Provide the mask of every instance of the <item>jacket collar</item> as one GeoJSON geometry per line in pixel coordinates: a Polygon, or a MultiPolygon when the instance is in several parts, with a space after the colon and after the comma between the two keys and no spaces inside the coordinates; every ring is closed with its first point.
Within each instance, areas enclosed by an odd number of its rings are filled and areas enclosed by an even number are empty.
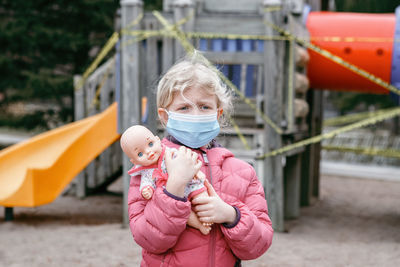
{"type": "MultiPolygon", "coordinates": [[[[217,147],[223,147],[219,144],[218,143],[216,139],[212,139],[208,145],[207,144],[206,149],[211,149],[217,147]]],[[[167,135],[165,138],[169,141],[177,145],[181,146],[185,146],[185,145],[181,143],[175,138],[171,135],[167,135]]],[[[199,150],[201,150],[200,147],[199,150]]]]}

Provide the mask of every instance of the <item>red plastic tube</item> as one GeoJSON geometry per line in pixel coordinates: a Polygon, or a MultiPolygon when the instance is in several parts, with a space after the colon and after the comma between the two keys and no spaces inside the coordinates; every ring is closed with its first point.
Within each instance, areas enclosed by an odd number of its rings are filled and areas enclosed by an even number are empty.
{"type": "MultiPolygon", "coordinates": [[[[389,83],[391,82],[392,57],[396,18],[395,14],[376,14],[354,13],[332,12],[310,12],[307,19],[306,25],[310,33],[311,42],[322,48],[363,69],[389,83]]],[[[317,89],[324,89],[382,94],[389,94],[388,90],[342,66],[328,59],[313,51],[309,50],[310,56],[310,60],[307,71],[311,87],[317,89]]]]}

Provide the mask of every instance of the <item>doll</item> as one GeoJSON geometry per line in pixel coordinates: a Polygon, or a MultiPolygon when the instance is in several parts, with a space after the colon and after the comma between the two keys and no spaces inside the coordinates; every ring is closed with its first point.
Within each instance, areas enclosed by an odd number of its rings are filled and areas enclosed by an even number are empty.
{"type": "MultiPolygon", "coordinates": [[[[122,134],[120,143],[123,151],[134,165],[128,172],[131,176],[141,175],[141,180],[139,189],[143,197],[148,200],[151,199],[155,190],[156,186],[161,186],[165,184],[168,176],[163,158],[165,149],[162,145],[159,137],[154,135],[149,129],[141,125],[134,125],[129,128],[122,134]]],[[[204,184],[205,174],[199,170],[190,183],[185,188],[185,196],[190,200],[202,196],[208,196],[207,190],[204,184]]],[[[206,223],[201,223],[195,213],[192,211],[188,220],[188,225],[200,230],[205,235],[210,232],[212,224],[206,223]]]]}

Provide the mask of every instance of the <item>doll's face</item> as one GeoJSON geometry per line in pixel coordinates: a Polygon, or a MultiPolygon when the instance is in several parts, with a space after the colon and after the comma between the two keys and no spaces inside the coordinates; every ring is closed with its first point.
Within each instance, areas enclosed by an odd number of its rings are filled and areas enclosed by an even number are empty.
{"type": "Polygon", "coordinates": [[[136,165],[147,166],[156,163],[161,154],[162,149],[160,140],[158,136],[154,136],[151,132],[146,129],[134,131],[129,137],[129,141],[126,146],[128,147],[126,153],[130,159],[131,162],[136,165]]]}

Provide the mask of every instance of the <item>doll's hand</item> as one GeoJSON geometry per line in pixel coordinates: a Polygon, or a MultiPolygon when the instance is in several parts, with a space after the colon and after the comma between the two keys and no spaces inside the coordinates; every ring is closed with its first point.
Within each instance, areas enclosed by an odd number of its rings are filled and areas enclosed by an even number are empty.
{"type": "Polygon", "coordinates": [[[142,190],[142,194],[143,198],[147,199],[147,200],[151,198],[153,194],[153,189],[149,186],[147,186],[142,190]]]}
{"type": "Polygon", "coordinates": [[[202,223],[226,223],[230,224],[234,222],[236,218],[236,212],[234,208],[225,202],[219,197],[210,183],[206,179],[204,184],[207,188],[209,196],[201,197],[196,198],[192,200],[192,204],[195,205],[194,210],[202,223]]]}
{"type": "Polygon", "coordinates": [[[194,176],[199,170],[202,164],[201,161],[198,161],[198,154],[187,148],[182,145],[177,152],[173,152],[167,148],[165,152],[165,162],[168,174],[168,178],[166,186],[167,191],[174,195],[183,197],[184,193],[184,189],[188,182],[192,180],[194,176]]]}

